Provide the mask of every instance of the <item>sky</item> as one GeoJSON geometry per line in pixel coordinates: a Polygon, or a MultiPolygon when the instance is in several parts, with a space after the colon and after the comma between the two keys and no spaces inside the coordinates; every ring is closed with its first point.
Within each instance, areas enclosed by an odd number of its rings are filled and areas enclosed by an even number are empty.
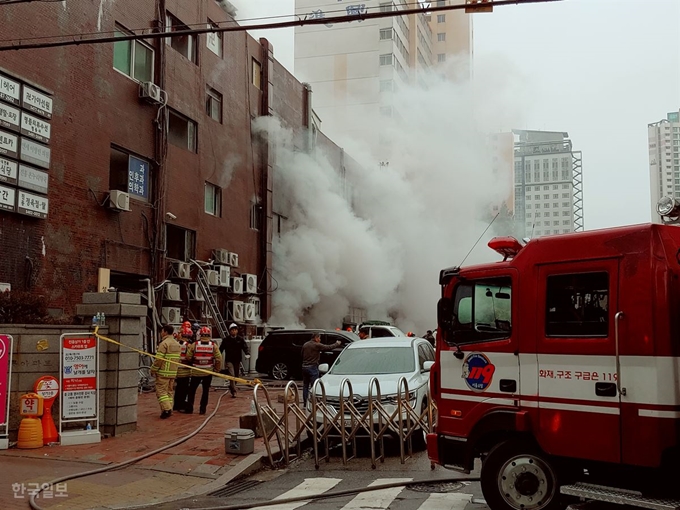
{"type": "MultiPolygon", "coordinates": [[[[475,61],[480,62],[496,59],[524,85],[522,108],[524,125],[498,126],[499,129],[530,129],[567,131],[575,149],[583,152],[584,221],[587,230],[651,221],[647,137],[647,124],[665,118],[666,113],[680,109],[680,3],[676,0],[564,0],[551,3],[496,7],[495,12],[472,15],[475,61]]],[[[237,19],[290,14],[294,12],[294,0],[231,0],[239,9],[237,19]]],[[[294,72],[294,36],[292,28],[255,33],[257,37],[266,37],[273,43],[276,58],[294,72]]]]}

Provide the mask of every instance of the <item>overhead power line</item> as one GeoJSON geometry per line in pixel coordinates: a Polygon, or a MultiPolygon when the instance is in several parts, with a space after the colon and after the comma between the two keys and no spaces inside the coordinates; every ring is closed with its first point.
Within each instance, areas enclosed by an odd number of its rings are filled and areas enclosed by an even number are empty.
{"type": "Polygon", "coordinates": [[[48,3],[53,3],[65,1],[66,0],[1,0],[0,2],[0,6],[23,3],[35,2],[48,3]]]}
{"type": "Polygon", "coordinates": [[[69,39],[49,42],[28,43],[20,42],[0,46],[0,52],[14,50],[37,49],[83,45],[102,44],[125,41],[160,39],[212,33],[238,32],[252,30],[287,28],[302,26],[349,23],[353,22],[415,14],[441,12],[468,9],[474,11],[475,8],[481,9],[509,5],[555,2],[560,0],[498,0],[477,4],[466,4],[420,8],[381,12],[370,12],[341,16],[304,19],[252,25],[237,25],[225,27],[213,27],[167,32],[156,32],[108,37],[85,37],[81,34],[74,34],[54,37],[69,39]]]}

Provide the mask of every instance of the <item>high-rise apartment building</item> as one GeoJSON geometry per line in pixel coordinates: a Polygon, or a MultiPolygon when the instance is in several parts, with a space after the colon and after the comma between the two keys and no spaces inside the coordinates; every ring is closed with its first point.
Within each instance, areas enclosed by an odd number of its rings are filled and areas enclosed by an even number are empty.
{"type": "Polygon", "coordinates": [[[652,221],[658,223],[662,222],[656,211],[656,205],[661,197],[670,196],[680,199],[680,110],[668,113],[666,119],[648,125],[649,162],[650,174],[650,183],[652,214],[652,221]]]}
{"type": "MultiPolygon", "coordinates": [[[[387,142],[381,139],[380,129],[367,123],[365,119],[383,119],[386,123],[399,116],[400,105],[393,101],[394,92],[404,87],[421,83],[422,74],[445,62],[447,55],[463,54],[462,61],[468,61],[471,53],[469,16],[461,11],[429,14],[422,13],[356,21],[349,23],[337,23],[337,18],[349,15],[376,12],[401,11],[414,8],[414,3],[407,0],[362,0],[360,4],[349,0],[296,0],[296,15],[302,18],[328,19],[327,24],[295,27],[295,76],[310,84],[314,95],[314,109],[323,123],[324,131],[330,135],[360,138],[377,147],[387,142]]],[[[461,4],[463,0],[444,0],[461,4]]]]}
{"type": "Polygon", "coordinates": [[[581,164],[581,152],[572,150],[572,143],[566,132],[528,131],[516,130],[515,134],[514,155],[514,216],[518,234],[530,238],[583,230],[583,214],[581,164]]]}

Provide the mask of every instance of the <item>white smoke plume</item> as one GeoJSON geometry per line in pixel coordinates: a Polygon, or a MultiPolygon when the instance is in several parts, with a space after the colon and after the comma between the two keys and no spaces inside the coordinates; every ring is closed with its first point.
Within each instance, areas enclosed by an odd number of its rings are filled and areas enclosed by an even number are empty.
{"type": "MultiPolygon", "coordinates": [[[[277,288],[273,295],[272,326],[339,327],[350,305],[367,309],[369,319],[392,319],[404,330],[423,334],[436,326],[436,303],[440,294],[438,275],[441,269],[459,264],[488,225],[492,204],[500,204],[512,194],[507,176],[494,175],[487,133],[510,127],[518,118],[518,83],[506,69],[482,72],[484,88],[467,83],[454,84],[431,76],[428,90],[414,89],[396,91],[394,104],[400,104],[401,119],[393,119],[386,129],[383,118],[355,120],[382,132],[393,148],[388,166],[380,166],[373,148],[358,140],[346,139],[340,144],[361,166],[346,178],[352,186],[354,208],[346,198],[344,182],[320,149],[307,153],[296,150],[294,137],[273,118],[256,119],[253,130],[276,138],[276,192],[289,203],[286,229],[274,245],[274,276],[277,288]]],[[[465,263],[498,260],[498,256],[485,246],[490,232],[465,263]]],[[[503,69],[496,62],[493,69],[503,69]]]]}

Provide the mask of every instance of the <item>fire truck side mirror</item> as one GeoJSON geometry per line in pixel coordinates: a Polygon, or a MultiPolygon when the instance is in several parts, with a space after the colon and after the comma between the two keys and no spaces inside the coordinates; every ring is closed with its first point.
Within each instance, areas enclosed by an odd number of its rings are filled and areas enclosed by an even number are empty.
{"type": "Polygon", "coordinates": [[[454,316],[453,311],[453,302],[450,298],[444,297],[438,301],[437,312],[438,326],[449,335],[450,335],[453,329],[453,320],[454,316]]]}

